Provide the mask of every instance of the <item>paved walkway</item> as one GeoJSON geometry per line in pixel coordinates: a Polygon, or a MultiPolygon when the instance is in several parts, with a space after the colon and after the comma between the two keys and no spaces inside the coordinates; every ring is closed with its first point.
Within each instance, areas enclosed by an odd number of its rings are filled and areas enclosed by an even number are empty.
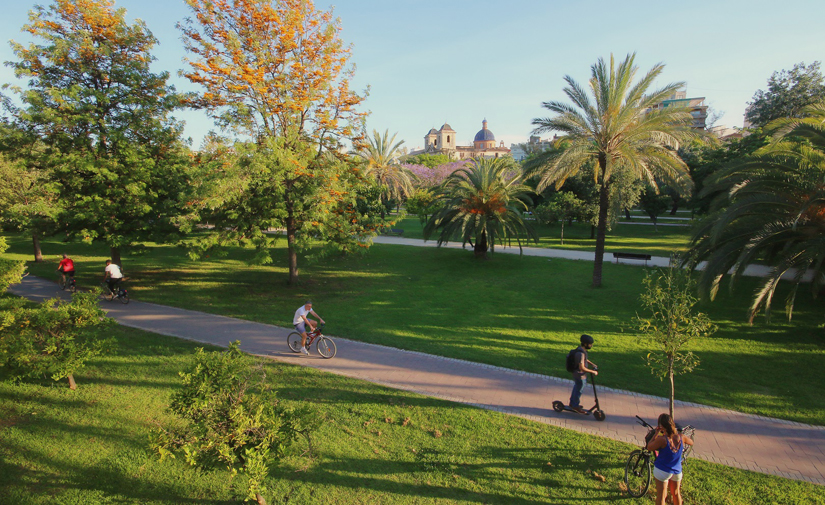
{"type": "MultiPolygon", "coordinates": [[[[600,402],[607,414],[605,422],[569,413],[557,414],[552,411],[551,400],[568,399],[573,381],[528,373],[337,338],[338,353],[335,359],[325,360],[314,354],[308,357],[292,353],[285,343],[290,329],[148,303],[133,302],[128,305],[103,302],[110,315],[121,324],[158,333],[221,346],[238,339],[244,351],[289,363],[307,366],[396,388],[512,414],[548,424],[636,444],[641,442],[645,430],[633,422],[637,414],[651,422],[668,407],[665,399],[605,388],[599,388],[600,402]]],[[[726,465],[825,485],[825,428],[772,419],[678,401],[679,420],[697,427],[696,457],[726,465]]],[[[9,290],[13,293],[37,300],[67,295],[50,282],[30,276],[9,290]]],[[[584,398],[591,398],[589,385],[584,398]]]]}
{"type": "MultiPolygon", "coordinates": [[[[534,247],[522,247],[522,255],[531,256],[589,261],[595,261],[595,252],[564,249],[558,249],[534,247]]],[[[374,243],[401,245],[421,247],[437,247],[437,241],[428,241],[417,239],[380,235],[373,238],[374,243]]],[[[621,264],[640,266],[646,266],[668,267],[671,258],[654,256],[646,262],[635,260],[621,260],[621,264]]],[[[746,268],[743,275],[753,277],[766,277],[771,271],[771,267],[750,264],[746,268]]],[[[497,247],[494,254],[520,254],[519,247],[497,247]]],[[[451,242],[440,246],[444,248],[462,249],[461,243],[451,242]]],[[[611,251],[605,251],[604,262],[613,262],[611,251]]],[[[793,279],[796,270],[792,270],[783,275],[783,279],[793,279]]],[[[700,270],[704,269],[706,262],[700,262],[696,269],[700,270]]],[[[805,281],[809,282],[812,274],[808,272],[805,277],[805,281]]]]}

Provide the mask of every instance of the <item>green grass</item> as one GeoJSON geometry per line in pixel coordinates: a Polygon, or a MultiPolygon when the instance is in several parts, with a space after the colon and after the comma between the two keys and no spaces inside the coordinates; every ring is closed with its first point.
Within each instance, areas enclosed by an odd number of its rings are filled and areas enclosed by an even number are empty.
{"type": "MultiPolygon", "coordinates": [[[[298,441],[269,477],[268,503],[324,504],[453,504],[486,503],[523,505],[628,502],[620,490],[624,461],[633,446],[496,413],[403,392],[302,367],[269,362],[266,375],[282,400],[295,406],[308,405],[319,410],[326,421],[313,438],[317,450],[313,460],[302,454],[306,443],[298,441]]],[[[76,375],[79,388],[73,392],[62,382],[0,383],[0,503],[5,505],[66,504],[218,504],[241,503],[230,490],[230,477],[224,470],[198,471],[186,465],[182,457],[161,462],[148,449],[149,432],[156,422],[169,422],[166,405],[179,384],[177,372],[187,367],[197,344],[122,327],[115,327],[116,347],[76,375]]],[[[688,504],[823,504],[820,486],[690,460],[685,468],[684,493],[688,504]]]]}
{"type": "MultiPolygon", "coordinates": [[[[672,254],[686,251],[690,236],[690,228],[661,226],[657,230],[652,226],[624,224],[619,224],[606,236],[606,260],[612,260],[611,252],[627,252],[644,253],[667,257],[672,254]]],[[[539,237],[539,243],[530,242],[525,245],[532,247],[590,251],[595,251],[595,239],[590,238],[591,230],[589,225],[577,223],[564,227],[564,244],[560,244],[560,226],[534,225],[539,237]]],[[[418,217],[406,217],[392,227],[404,229],[404,238],[423,239],[423,227],[418,217]]],[[[641,222],[649,222],[649,219],[640,219],[641,222]]]]}
{"type": "MultiPolygon", "coordinates": [[[[667,397],[670,388],[647,370],[643,359],[650,348],[633,327],[644,267],[605,264],[603,288],[590,288],[592,263],[499,254],[489,261],[476,261],[468,251],[377,245],[364,257],[332,258],[313,264],[300,260],[302,284],[293,288],[286,287],[286,270],[279,266],[248,266],[254,251],[233,249],[228,257],[189,261],[178,247],[153,245],[143,255],[124,256],[126,274],[132,277],[130,293],[137,299],[289,327],[294,310],[309,297],[326,321],[331,335],[566,378],[564,358],[583,332],[596,336],[592,359],[601,366],[600,385],[667,397]]],[[[746,278],[733,297],[723,291],[715,302],[700,306],[720,326],[716,335],[698,340],[689,347],[702,359],[698,371],[676,378],[677,399],[825,426],[825,396],[820,393],[825,382],[822,302],[800,293],[792,324],[777,313],[769,327],[760,319],[753,327],[745,324],[745,314],[755,282],[746,278]]],[[[98,284],[107,250],[101,247],[45,241],[43,246],[50,263],[29,265],[32,273],[51,277],[58,255],[66,249],[77,261],[80,287],[98,284]]],[[[11,257],[29,259],[30,245],[18,236],[11,236],[11,257]]],[[[284,249],[275,251],[276,261],[286,256],[284,249]]]]}

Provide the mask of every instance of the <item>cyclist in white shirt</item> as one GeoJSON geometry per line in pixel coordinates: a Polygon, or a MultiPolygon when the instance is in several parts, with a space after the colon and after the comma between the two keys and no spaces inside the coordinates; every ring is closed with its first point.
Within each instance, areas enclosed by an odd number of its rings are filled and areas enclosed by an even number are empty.
{"type": "Polygon", "coordinates": [[[118,265],[109,260],[106,261],[105,276],[104,281],[106,282],[109,288],[112,293],[117,293],[116,289],[123,277],[122,271],[118,265]]]}
{"type": "Polygon", "coordinates": [[[295,328],[301,335],[301,347],[300,352],[306,355],[310,354],[305,347],[307,336],[307,327],[309,327],[309,331],[314,331],[317,324],[314,320],[306,318],[308,314],[312,314],[320,320],[321,324],[325,324],[324,320],[312,310],[312,302],[308,300],[305,304],[297,309],[294,315],[293,324],[295,328]]]}

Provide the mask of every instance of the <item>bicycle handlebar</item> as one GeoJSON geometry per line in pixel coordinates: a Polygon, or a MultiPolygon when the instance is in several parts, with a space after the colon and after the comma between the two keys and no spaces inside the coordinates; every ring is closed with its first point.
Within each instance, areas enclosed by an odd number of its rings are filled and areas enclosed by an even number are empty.
{"type": "Polygon", "coordinates": [[[637,421],[638,419],[637,423],[648,428],[653,429],[655,428],[649,424],[643,419],[637,415],[636,414],[637,421]]]}

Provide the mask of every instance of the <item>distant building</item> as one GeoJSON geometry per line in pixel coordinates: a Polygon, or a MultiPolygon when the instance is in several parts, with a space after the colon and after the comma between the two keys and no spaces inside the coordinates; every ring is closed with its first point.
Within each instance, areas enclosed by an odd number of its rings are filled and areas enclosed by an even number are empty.
{"type": "Polygon", "coordinates": [[[515,144],[511,144],[511,154],[515,160],[522,161],[532,154],[543,151],[550,148],[559,137],[557,134],[552,137],[554,138],[542,139],[538,136],[530,136],[528,143],[515,144]]]}
{"type": "Polygon", "coordinates": [[[660,110],[669,107],[687,107],[693,119],[692,127],[696,129],[705,129],[706,125],[707,113],[708,106],[704,104],[705,97],[697,97],[687,98],[686,91],[677,91],[668,98],[650,108],[649,110],[660,110]]]}
{"type": "Polygon", "coordinates": [[[496,158],[511,154],[509,149],[501,141],[497,147],[494,133],[487,128],[487,119],[482,121],[482,128],[475,136],[472,146],[456,146],[456,132],[446,123],[437,131],[434,127],[424,136],[425,148],[410,152],[409,155],[426,154],[447,154],[451,159],[458,160],[480,158],[496,158]]]}

